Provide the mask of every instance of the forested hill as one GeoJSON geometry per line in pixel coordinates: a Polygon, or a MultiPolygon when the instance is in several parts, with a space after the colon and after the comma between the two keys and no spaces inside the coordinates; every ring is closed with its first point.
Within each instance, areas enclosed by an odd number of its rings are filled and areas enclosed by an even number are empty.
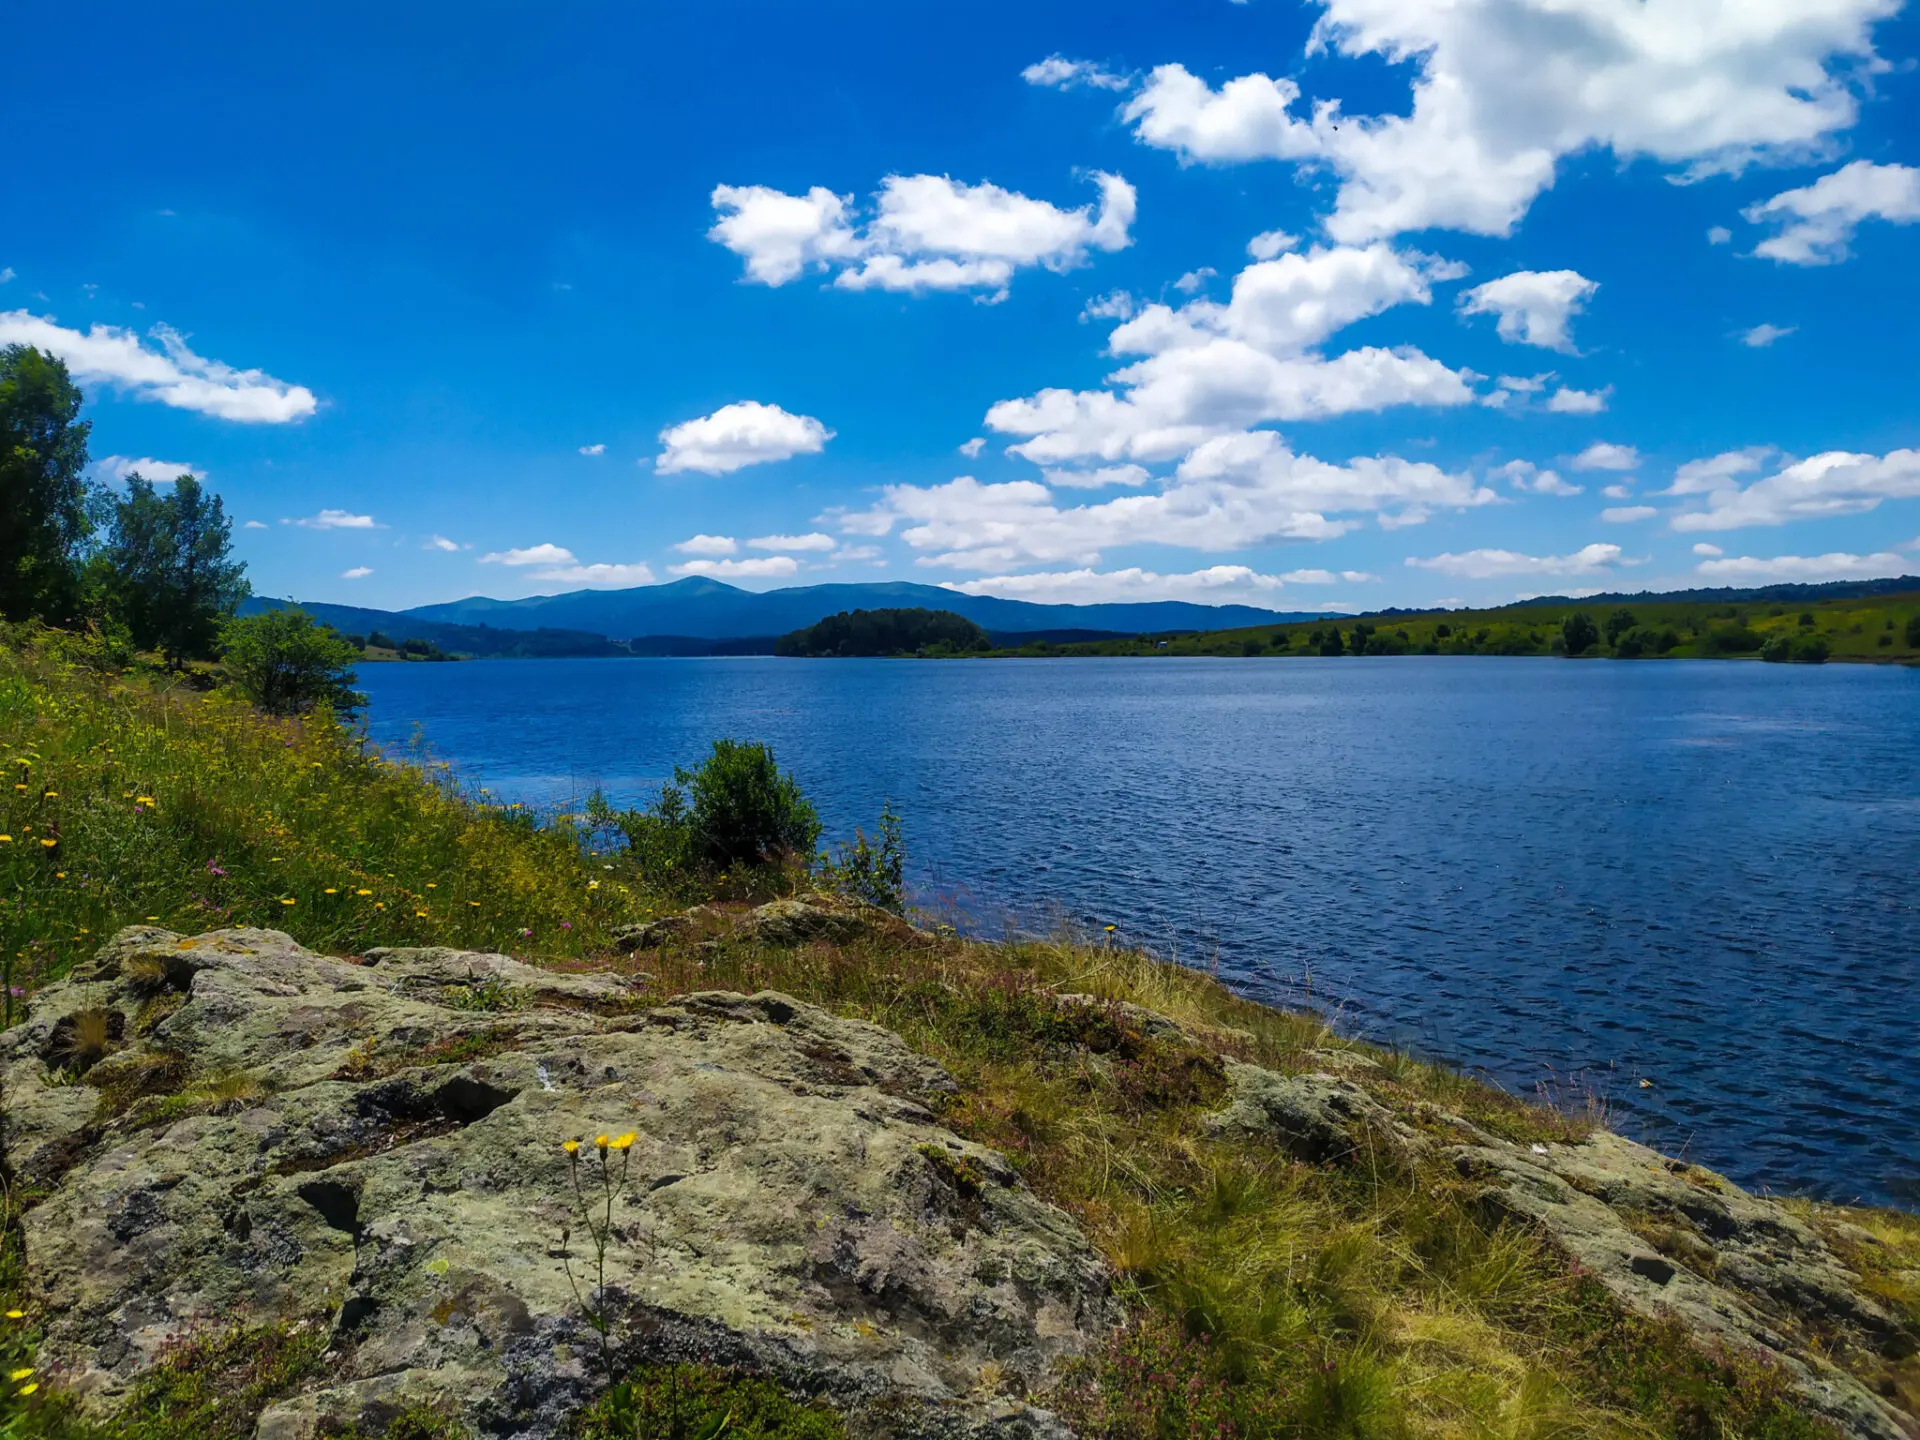
{"type": "Polygon", "coordinates": [[[885,657],[901,655],[950,655],[985,652],[993,644],[984,628],[953,612],[927,609],[881,609],[838,613],[780,638],[775,653],[784,657],[885,657]]]}

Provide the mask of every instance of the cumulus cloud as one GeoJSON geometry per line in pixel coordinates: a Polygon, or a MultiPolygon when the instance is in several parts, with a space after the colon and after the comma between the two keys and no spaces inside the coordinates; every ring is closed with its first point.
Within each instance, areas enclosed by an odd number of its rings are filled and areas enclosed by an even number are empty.
{"type": "Polygon", "coordinates": [[[1632,484],[1628,483],[1615,483],[1602,487],[1601,494],[1607,498],[1617,500],[1624,500],[1630,498],[1634,492],[1632,484]]]}
{"type": "Polygon", "coordinates": [[[1085,470],[1051,469],[1042,472],[1046,483],[1057,488],[1084,489],[1097,489],[1113,485],[1140,487],[1150,478],[1150,472],[1140,465],[1125,464],[1085,470]]]}
{"type": "Polygon", "coordinates": [[[986,485],[969,476],[936,486],[889,485],[874,510],[845,518],[841,527],[853,534],[887,533],[895,528],[923,565],[988,570],[1033,563],[1093,567],[1107,548],[1147,542],[1203,550],[1232,550],[1275,541],[1333,539],[1360,522],[1329,515],[1370,513],[1385,519],[1422,520],[1431,509],[1479,506],[1497,498],[1466,476],[1390,456],[1360,457],[1340,466],[1294,453],[1271,431],[1220,436],[1199,446],[1158,490],[1076,505],[1065,505],[1047,486],[1031,480],[986,485]]]}
{"type": "Polygon", "coordinates": [[[5,284],[10,282],[16,278],[16,273],[11,266],[0,268],[0,284],[5,284]]]}
{"type": "Polygon", "coordinates": [[[799,569],[798,562],[789,556],[769,556],[738,559],[702,559],[683,562],[670,567],[675,575],[726,579],[737,578],[778,578],[794,575],[799,569]]]}
{"type": "Polygon", "coordinates": [[[984,437],[975,437],[957,447],[957,452],[968,459],[977,458],[983,451],[987,442],[984,437]]]}
{"type": "Polygon", "coordinates": [[[1798,327],[1779,327],[1766,322],[1738,334],[1742,343],[1751,348],[1767,348],[1777,341],[1795,333],[1798,327]]]}
{"type": "Polygon", "coordinates": [[[457,552],[460,548],[457,543],[446,537],[436,534],[428,538],[421,548],[443,552],[457,552]]]}
{"type": "Polygon", "coordinates": [[[1405,563],[1409,566],[1476,580],[1533,575],[1573,576],[1603,573],[1622,562],[1623,552],[1619,545],[1594,543],[1565,556],[1535,556],[1499,549],[1478,549],[1461,553],[1446,553],[1429,558],[1409,557],[1405,563]]]}
{"type": "Polygon", "coordinates": [[[1531,462],[1516,459],[1492,471],[1494,477],[1506,479],[1512,487],[1518,490],[1561,497],[1571,497],[1583,493],[1585,487],[1566,481],[1554,470],[1542,470],[1531,462]]]}
{"type": "Polygon", "coordinates": [[[1297,247],[1300,237],[1280,229],[1276,229],[1255,235],[1248,243],[1246,248],[1249,256],[1256,261],[1270,260],[1297,247]]]}
{"type": "Polygon", "coordinates": [[[834,551],[837,543],[833,537],[823,533],[813,532],[799,535],[769,535],[751,538],[746,543],[750,548],[773,551],[784,551],[804,553],[817,553],[834,551]]]}
{"type": "Polygon", "coordinates": [[[1610,389],[1597,392],[1561,387],[1555,391],[1545,406],[1550,413],[1585,415],[1601,413],[1606,409],[1610,389]]]}
{"type": "Polygon", "coordinates": [[[1709,245],[1722,245],[1730,243],[1733,237],[1731,230],[1723,226],[1713,226],[1706,232],[1709,245]]]}
{"type": "Polygon", "coordinates": [[[606,447],[604,443],[595,443],[578,447],[578,453],[584,456],[594,457],[605,454],[606,447]]]}
{"type": "Polygon", "coordinates": [[[1553,179],[1560,158],[1591,148],[1609,148],[1620,161],[1646,156],[1690,178],[1816,154],[1858,118],[1854,76],[1875,68],[1870,27],[1899,8],[1896,0],[1783,0],[1734,8],[1660,2],[1623,8],[1616,0],[1557,0],[1552,5],[1501,0],[1325,0],[1308,50],[1406,63],[1413,70],[1411,104],[1377,116],[1344,116],[1337,100],[1322,100],[1304,115],[1295,83],[1254,73],[1213,88],[1178,65],[1160,66],[1122,113],[1141,141],[1205,164],[1276,158],[1328,167],[1342,182],[1328,233],[1350,244],[1430,227],[1506,236],[1553,179]]]}
{"type": "Polygon", "coordinates": [[[1085,263],[1091,250],[1116,251],[1127,247],[1137,204],[1134,188],[1118,175],[1095,172],[1100,202],[1066,210],[990,183],[971,185],[937,175],[887,176],[863,224],[852,212],[851,202],[817,186],[802,198],[764,187],[718,186],[710,198],[720,217],[708,236],[744,258],[747,278],[768,285],[783,285],[810,271],[833,271],[836,287],[917,293],[932,290],[970,290],[1001,299],[1016,269],[1036,266],[1060,272],[1085,263]]]}
{"type": "Polygon", "coordinates": [[[482,555],[480,563],[494,563],[527,570],[528,580],[597,589],[622,588],[652,584],[656,578],[648,564],[581,563],[569,549],[550,543],[482,555]]]}
{"type": "Polygon", "coordinates": [[[1771,447],[1760,446],[1740,449],[1685,463],[1676,470],[1673,482],[1662,494],[1679,496],[1705,494],[1724,489],[1738,488],[1740,476],[1757,472],[1774,452],[1771,447]]]}
{"type": "Polygon", "coordinates": [[[737,541],[733,537],[701,533],[677,544],[673,548],[684,554],[703,556],[723,556],[737,553],[737,541]]]}
{"type": "Polygon", "coordinates": [[[250,519],[244,523],[243,529],[250,530],[265,530],[269,528],[264,522],[250,519]]]}
{"type": "Polygon", "coordinates": [[[1497,332],[1502,340],[1570,352],[1574,350],[1568,324],[1598,289],[1598,283],[1569,269],[1545,272],[1519,271],[1470,289],[1459,298],[1459,309],[1464,315],[1497,315],[1497,332]]]}
{"type": "Polygon", "coordinates": [[[1027,66],[1021,72],[1021,78],[1030,85],[1061,89],[1087,87],[1115,91],[1127,89],[1131,82],[1128,77],[1111,72],[1094,62],[1068,58],[1056,54],[1027,66]]]}
{"type": "Polygon", "coordinates": [[[1754,254],[1783,263],[1804,266],[1837,263],[1847,258],[1848,248],[1858,226],[1871,218],[1907,225],[1920,219],[1920,167],[1857,160],[1807,186],[1780,193],[1741,212],[1750,223],[1776,225],[1778,231],[1755,246],[1754,254]]]}
{"type": "Polygon", "coordinates": [[[1658,512],[1655,507],[1643,505],[1608,507],[1602,510],[1599,518],[1606,523],[1637,523],[1654,517],[1658,512]]]}
{"type": "Polygon", "coordinates": [[[1081,324],[1096,320],[1110,320],[1123,321],[1131,318],[1138,308],[1137,302],[1130,293],[1122,290],[1116,290],[1090,299],[1084,306],[1079,317],[1081,324]]]}
{"type": "Polygon", "coordinates": [[[1137,568],[1101,572],[1092,568],[988,577],[981,579],[944,583],[943,588],[971,595],[985,595],[1050,603],[1088,604],[1174,600],[1210,604],[1244,603],[1267,606],[1284,581],[1241,565],[1219,565],[1192,572],[1168,574],[1137,568]]]}
{"type": "Polygon", "coordinates": [[[1711,557],[1718,557],[1724,555],[1724,551],[1721,547],[1705,542],[1700,542],[1692,545],[1692,551],[1696,556],[1711,557]]]}
{"type": "Polygon", "coordinates": [[[359,566],[342,571],[340,579],[353,580],[364,578],[374,573],[371,567],[359,566]]]}
{"type": "Polygon", "coordinates": [[[1089,391],[1050,390],[993,405],[986,418],[991,429],[1025,438],[1010,449],[1035,463],[1172,459],[1214,436],[1273,421],[1312,419],[1407,404],[1450,406],[1471,403],[1470,374],[1451,369],[1414,348],[1361,348],[1328,358],[1316,348],[1347,324],[1403,303],[1430,303],[1432,283],[1458,273],[1442,263],[1376,244],[1363,249],[1321,247],[1249,265],[1236,276],[1230,302],[1196,299],[1178,307],[1152,304],[1112,332],[1108,349],[1117,356],[1140,357],[1108,376],[1109,390],[1089,391]]]}
{"type": "Polygon", "coordinates": [[[309,529],[324,530],[345,529],[364,530],[382,528],[371,516],[355,514],[341,509],[327,508],[310,517],[296,518],[283,518],[281,523],[309,529]]]}
{"type": "MultiPolygon", "coordinates": [[[[1865,555],[1835,552],[1817,556],[1736,557],[1707,559],[1697,566],[1698,573],[1715,579],[1750,582],[1815,582],[1851,579],[1895,578],[1913,572],[1914,562],[1891,551],[1865,555]]],[[[1712,547],[1694,546],[1696,553],[1704,553],[1712,547]]]]}
{"type": "Polygon", "coordinates": [[[1636,468],[1640,463],[1640,455],[1634,447],[1613,444],[1606,442],[1595,442],[1575,457],[1571,464],[1577,470],[1627,471],[1636,468]]]}
{"type": "Polygon", "coordinates": [[[1902,449],[1880,456],[1833,451],[1792,463],[1746,485],[1723,484],[1704,492],[1705,508],[1677,513],[1670,522],[1674,530],[1685,532],[1716,531],[1756,526],[1775,526],[1796,521],[1862,513],[1876,509],[1884,500],[1920,498],[1920,450],[1902,449]]]}
{"type": "Polygon", "coordinates": [[[819,453],[835,434],[815,418],[792,414],[775,405],[747,401],[728,404],[712,414],[664,429],[658,437],[665,448],[654,464],[660,474],[694,471],[712,475],[727,474],[748,466],[785,460],[797,455],[819,453]]]}
{"type": "Polygon", "coordinates": [[[1207,281],[1217,277],[1218,271],[1209,266],[1185,273],[1174,282],[1174,288],[1183,294],[1192,295],[1205,288],[1207,281]]]}
{"type": "Polygon", "coordinates": [[[240,369],[197,355],[178,332],[162,324],[147,332],[154,344],[129,329],[97,324],[82,332],[18,310],[0,313],[0,346],[15,344],[34,346],[61,359],[79,383],[107,385],[136,397],[234,422],[279,424],[303,419],[317,410],[317,400],[308,388],[283,382],[257,369],[240,369]]]}
{"type": "Polygon", "coordinates": [[[183,462],[162,461],[149,457],[133,458],[117,455],[108,455],[95,463],[94,470],[99,477],[110,482],[122,482],[135,473],[152,482],[170,482],[182,474],[189,474],[197,480],[204,480],[207,474],[204,470],[183,462]]]}

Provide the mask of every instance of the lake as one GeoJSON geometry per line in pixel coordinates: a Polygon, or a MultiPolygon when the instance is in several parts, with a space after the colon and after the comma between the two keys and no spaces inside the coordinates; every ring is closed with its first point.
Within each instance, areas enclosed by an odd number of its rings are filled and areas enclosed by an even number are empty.
{"type": "Polygon", "coordinates": [[[840,839],[891,803],[901,815],[920,897],[996,930],[1009,916],[1116,925],[1122,937],[1206,966],[1255,999],[1325,1009],[1343,1031],[1465,1065],[1514,1090],[1604,1091],[1617,1129],[1756,1185],[1838,1199],[1920,1206],[1920,669],[1683,661],[1641,663],[1409,657],[1263,660],[1148,659],[955,662],[724,660],[541,661],[362,666],[375,740],[398,747],[419,727],[438,755],[497,798],[562,804],[600,785],[619,803],[639,803],[719,736],[769,741],[840,839]]]}

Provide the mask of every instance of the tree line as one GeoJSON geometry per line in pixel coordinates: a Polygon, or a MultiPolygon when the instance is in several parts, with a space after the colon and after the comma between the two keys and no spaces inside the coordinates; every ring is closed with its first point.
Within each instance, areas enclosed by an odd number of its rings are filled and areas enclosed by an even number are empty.
{"type": "Polygon", "coordinates": [[[138,650],[153,652],[175,673],[194,661],[221,658],[229,677],[264,708],[290,714],[323,702],[350,709],[360,699],[349,687],[358,649],[296,610],[236,620],[236,609],[251,592],[243,564],[231,554],[231,524],[221,499],[189,472],[168,478],[130,474],[122,494],[88,476],[91,422],[81,417],[84,397],[61,360],[31,346],[0,347],[0,619],[90,631],[112,663],[127,664],[138,650]]]}

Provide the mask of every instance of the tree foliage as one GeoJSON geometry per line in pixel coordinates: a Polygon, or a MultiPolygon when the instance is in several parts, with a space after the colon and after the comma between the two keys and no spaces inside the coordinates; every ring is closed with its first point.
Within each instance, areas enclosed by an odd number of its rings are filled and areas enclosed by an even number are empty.
{"type": "Polygon", "coordinates": [[[114,607],[131,629],[136,645],[162,651],[170,665],[212,655],[222,624],[250,592],[243,564],[230,558],[231,526],[220,498],[205,491],[191,474],[179,475],[166,495],[137,473],[128,478],[128,495],[114,504],[109,542],[101,558],[114,607]]]}
{"type": "Polygon", "coordinates": [[[1561,627],[1565,650],[1567,656],[1577,656],[1592,648],[1601,638],[1599,629],[1589,614],[1583,611],[1575,611],[1566,617],[1561,627]]]}
{"type": "Polygon", "coordinates": [[[324,703],[343,715],[365,704],[365,697],[351,689],[359,650],[328,627],[318,625],[303,610],[281,609],[227,622],[219,632],[220,656],[230,679],[257,707],[276,715],[303,714],[324,703]]]}
{"type": "Polygon", "coordinates": [[[0,616],[15,620],[34,618],[61,623],[73,618],[79,607],[78,573],[85,547],[94,530],[90,487],[84,479],[90,423],[78,419],[83,397],[61,361],[34,348],[16,345],[0,348],[0,616]]]}
{"type": "Polygon", "coordinates": [[[842,612],[780,638],[775,654],[790,657],[877,657],[937,653],[977,653],[991,649],[991,640],[983,627],[951,611],[910,608],[842,612]]]}

